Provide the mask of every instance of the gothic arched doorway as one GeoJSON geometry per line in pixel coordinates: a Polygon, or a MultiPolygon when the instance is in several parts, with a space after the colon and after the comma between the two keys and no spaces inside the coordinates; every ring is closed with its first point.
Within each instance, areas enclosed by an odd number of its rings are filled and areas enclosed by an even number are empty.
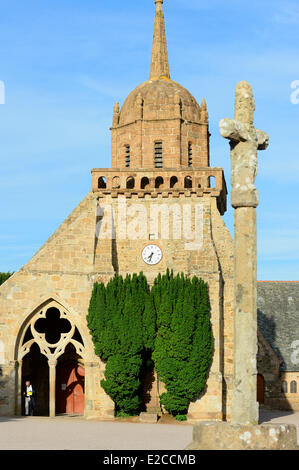
{"type": "Polygon", "coordinates": [[[17,357],[19,365],[17,410],[22,413],[23,387],[26,379],[30,380],[36,391],[36,415],[48,415],[52,417],[56,416],[56,411],[60,413],[83,414],[85,408],[84,404],[85,400],[84,371],[85,349],[83,339],[70,314],[57,301],[49,300],[32,314],[21,330],[17,345],[17,357]],[[62,393],[58,393],[59,386],[62,393]]]}
{"type": "Polygon", "coordinates": [[[265,384],[264,377],[260,374],[258,374],[257,377],[257,400],[260,405],[263,404],[264,404],[265,384]]]}

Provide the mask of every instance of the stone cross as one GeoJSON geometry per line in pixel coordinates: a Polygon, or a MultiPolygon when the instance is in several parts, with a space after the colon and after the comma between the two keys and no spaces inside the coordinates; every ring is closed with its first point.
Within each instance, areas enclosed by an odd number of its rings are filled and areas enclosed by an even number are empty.
{"type": "Polygon", "coordinates": [[[250,85],[245,81],[238,83],[236,88],[235,105],[235,119],[224,119],[220,121],[220,132],[222,136],[230,141],[231,153],[231,182],[232,186],[231,203],[234,208],[234,329],[234,370],[233,395],[231,413],[231,423],[245,425],[258,424],[257,381],[257,303],[256,270],[257,259],[256,236],[256,208],[258,204],[258,194],[254,183],[257,172],[257,151],[266,149],[269,143],[269,135],[254,128],[254,116],[255,104],[252,90],[250,85]]]}
{"type": "Polygon", "coordinates": [[[231,152],[231,182],[232,186],[231,203],[234,208],[241,207],[257,207],[258,203],[258,195],[254,184],[257,172],[257,150],[265,150],[269,143],[269,137],[265,132],[255,129],[253,121],[254,117],[255,105],[253,93],[249,83],[243,81],[237,84],[235,99],[235,119],[222,119],[220,122],[220,132],[223,137],[230,140],[231,152]]]}

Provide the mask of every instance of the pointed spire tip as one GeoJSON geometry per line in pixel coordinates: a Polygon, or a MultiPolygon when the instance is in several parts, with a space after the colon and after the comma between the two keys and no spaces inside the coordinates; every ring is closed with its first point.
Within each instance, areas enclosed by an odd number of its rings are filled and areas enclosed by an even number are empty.
{"type": "Polygon", "coordinates": [[[164,17],[162,5],[164,0],[155,0],[156,8],[154,31],[153,43],[151,63],[150,79],[158,78],[163,77],[170,79],[169,65],[168,60],[167,43],[166,38],[164,17]]]}

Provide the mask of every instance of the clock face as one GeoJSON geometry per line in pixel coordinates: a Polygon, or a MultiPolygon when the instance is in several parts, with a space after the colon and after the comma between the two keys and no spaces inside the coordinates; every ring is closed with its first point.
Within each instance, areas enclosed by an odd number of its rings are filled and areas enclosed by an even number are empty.
{"type": "Polygon", "coordinates": [[[150,244],[145,247],[142,252],[142,258],[144,262],[150,265],[155,265],[159,263],[161,261],[162,257],[162,251],[159,246],[158,246],[154,244],[150,244]]]}

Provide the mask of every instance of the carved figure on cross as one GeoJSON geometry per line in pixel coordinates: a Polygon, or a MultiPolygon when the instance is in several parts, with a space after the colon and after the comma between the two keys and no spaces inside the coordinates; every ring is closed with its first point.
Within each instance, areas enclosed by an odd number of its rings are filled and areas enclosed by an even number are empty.
{"type": "Polygon", "coordinates": [[[258,203],[258,194],[254,183],[257,173],[257,151],[266,149],[269,144],[269,136],[264,132],[254,128],[254,120],[255,102],[251,86],[248,82],[242,81],[237,84],[235,98],[235,114],[234,119],[222,119],[220,122],[220,132],[222,136],[230,141],[231,153],[231,182],[232,186],[231,199],[231,204],[234,208],[241,207],[257,207],[258,203]]]}

